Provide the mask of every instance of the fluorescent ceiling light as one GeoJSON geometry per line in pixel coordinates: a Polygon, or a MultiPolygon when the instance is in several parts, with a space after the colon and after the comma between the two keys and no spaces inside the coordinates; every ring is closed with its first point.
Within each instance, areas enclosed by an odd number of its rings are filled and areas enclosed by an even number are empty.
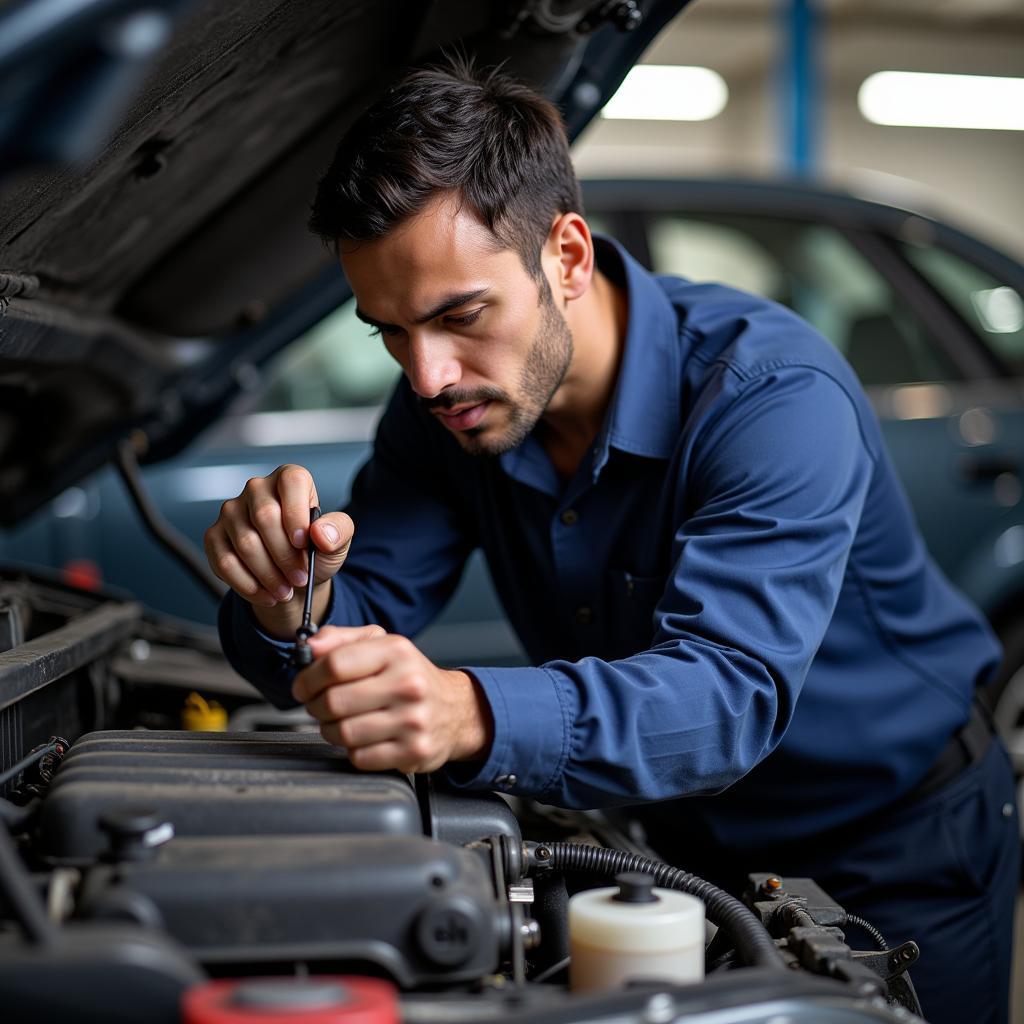
{"type": "Polygon", "coordinates": [[[861,85],[858,95],[858,107],[868,121],[884,125],[1002,130],[1024,130],[1024,78],[1019,78],[890,71],[882,71],[869,76],[861,85]]]}
{"type": "Polygon", "coordinates": [[[715,117],[724,109],[728,98],[728,89],[722,76],[709,68],[690,66],[639,65],[632,68],[619,88],[601,111],[604,118],[650,120],[693,121],[707,120],[715,117]]]}

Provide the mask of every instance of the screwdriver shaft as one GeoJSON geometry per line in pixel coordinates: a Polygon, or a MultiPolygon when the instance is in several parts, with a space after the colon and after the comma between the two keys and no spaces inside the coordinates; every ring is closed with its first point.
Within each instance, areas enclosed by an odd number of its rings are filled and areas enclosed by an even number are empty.
{"type": "MultiPolygon", "coordinates": [[[[308,550],[308,577],[305,596],[302,627],[308,634],[311,624],[312,603],[315,580],[316,549],[310,529],[307,536],[308,550]]],[[[312,507],[310,511],[310,527],[320,516],[320,508],[312,507]]]]}

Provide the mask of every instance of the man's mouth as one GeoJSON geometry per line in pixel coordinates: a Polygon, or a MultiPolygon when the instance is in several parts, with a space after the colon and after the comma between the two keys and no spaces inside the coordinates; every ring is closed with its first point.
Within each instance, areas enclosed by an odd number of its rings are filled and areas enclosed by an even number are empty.
{"type": "Polygon", "coordinates": [[[457,431],[468,430],[478,425],[490,404],[490,401],[484,401],[475,404],[458,407],[452,410],[445,410],[438,409],[434,412],[450,430],[457,431]]]}

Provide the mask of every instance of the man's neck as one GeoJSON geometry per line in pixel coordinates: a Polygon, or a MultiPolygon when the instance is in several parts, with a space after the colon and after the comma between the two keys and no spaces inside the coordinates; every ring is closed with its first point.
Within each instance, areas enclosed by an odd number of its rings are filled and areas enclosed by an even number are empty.
{"type": "Polygon", "coordinates": [[[628,318],[627,292],[596,270],[584,296],[569,305],[564,312],[573,337],[574,355],[566,377],[542,418],[538,435],[558,474],[564,480],[571,478],[600,431],[605,419],[617,381],[625,340],[628,318]]]}

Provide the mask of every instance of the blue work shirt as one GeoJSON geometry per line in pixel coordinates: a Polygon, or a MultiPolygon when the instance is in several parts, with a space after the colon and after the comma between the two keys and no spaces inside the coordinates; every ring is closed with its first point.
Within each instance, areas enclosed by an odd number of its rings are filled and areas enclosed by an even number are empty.
{"type": "MultiPolygon", "coordinates": [[[[380,423],[371,459],[356,478],[348,511],[357,525],[351,552],[335,583],[328,621],[335,624],[379,623],[389,631],[415,637],[449,599],[470,551],[482,548],[508,618],[536,667],[466,667],[482,687],[494,716],[494,740],[485,761],[447,766],[449,778],[467,788],[498,788],[560,806],[586,808],[689,798],[663,811],[696,814],[720,843],[763,845],[807,836],[870,814],[914,787],[968,715],[973,692],[998,664],[999,648],[981,615],[944,579],[927,554],[869,405],[852,370],[835,349],[796,315],[775,303],[725,287],[651,275],[614,244],[601,239],[597,248],[602,271],[627,292],[629,320],[619,378],[603,429],[571,480],[562,482],[535,436],[497,459],[467,455],[401,380],[380,423]]],[[[229,594],[221,609],[221,634],[228,660],[280,707],[290,705],[289,645],[260,634],[248,604],[229,594]]]]}

